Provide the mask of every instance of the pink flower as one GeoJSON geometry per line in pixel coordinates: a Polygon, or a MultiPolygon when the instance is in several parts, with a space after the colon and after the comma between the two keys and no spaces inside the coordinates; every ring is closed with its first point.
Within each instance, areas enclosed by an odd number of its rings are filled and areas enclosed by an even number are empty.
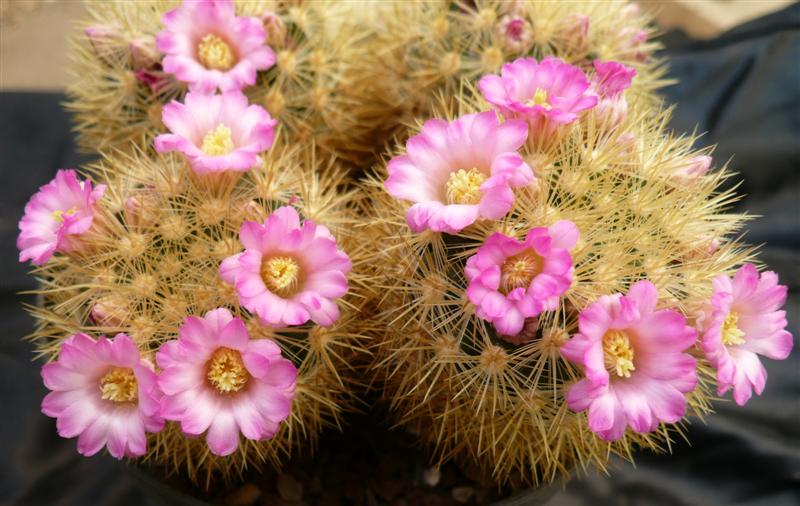
{"type": "Polygon", "coordinates": [[[500,124],[495,112],[487,111],[482,113],[465,115],[449,123],[438,118],[426,121],[420,133],[410,138],[406,144],[407,155],[394,157],[388,164],[389,176],[385,182],[386,191],[394,197],[416,202],[406,213],[406,219],[411,229],[417,232],[427,229],[437,232],[457,233],[480,218],[501,219],[511,208],[515,199],[512,189],[525,186],[533,181],[532,170],[516,151],[525,143],[528,128],[523,121],[510,121],[500,124]]]}
{"type": "Polygon", "coordinates": [[[174,73],[177,79],[189,83],[191,91],[212,92],[218,89],[223,92],[238,90],[255,84],[257,71],[269,69],[275,62],[275,55],[272,49],[265,45],[266,34],[261,21],[252,17],[237,17],[232,0],[184,0],[182,5],[165,13],[163,17],[165,28],[157,37],[157,48],[166,55],[162,64],[165,72],[174,73]]]}
{"type": "Polygon", "coordinates": [[[627,295],[617,294],[602,297],[581,312],[579,318],[579,332],[562,346],[561,351],[565,358],[583,366],[586,377],[572,386],[565,396],[569,407],[576,411],[588,410],[589,428],[605,440],[616,440],[622,437],[627,426],[640,433],[654,431],[660,423],[675,423],[684,416],[687,403],[685,394],[694,388],[697,381],[694,358],[685,351],[696,343],[696,332],[679,312],[671,310],[655,310],[658,297],[657,288],[648,281],[639,281],[631,286],[627,295]]]}
{"type": "Polygon", "coordinates": [[[518,53],[527,51],[531,46],[533,42],[533,31],[531,25],[525,18],[514,15],[506,15],[501,18],[495,28],[495,37],[500,40],[503,47],[509,51],[518,53]]]}
{"type": "Polygon", "coordinates": [[[701,334],[701,346],[708,360],[717,370],[718,394],[722,395],[732,387],[734,400],[739,405],[744,405],[751,397],[753,389],[759,396],[763,390],[768,376],[757,355],[763,355],[771,359],[782,360],[788,358],[793,345],[792,335],[785,329],[787,322],[784,311],[779,309],[786,301],[788,287],[778,284],[778,276],[773,272],[765,272],[760,275],[752,264],[744,264],[736,273],[732,279],[725,275],[720,275],[713,280],[713,290],[710,304],[702,311],[697,323],[701,334]]]}
{"type": "Polygon", "coordinates": [[[710,168],[712,163],[712,156],[702,155],[690,158],[687,163],[673,171],[671,178],[674,183],[681,185],[686,185],[690,184],[706,174],[710,168]]]}
{"type": "Polygon", "coordinates": [[[172,133],[159,135],[154,142],[157,152],[180,151],[187,156],[195,172],[202,174],[226,171],[246,171],[259,163],[258,155],[272,146],[274,139],[274,128],[277,123],[264,108],[256,105],[249,105],[246,97],[239,92],[230,92],[219,95],[206,95],[189,92],[185,98],[185,103],[173,101],[163,107],[162,120],[172,133]]]}
{"type": "Polygon", "coordinates": [[[536,316],[543,312],[557,309],[561,297],[569,288],[572,282],[573,263],[570,251],[575,245],[579,237],[579,231],[573,222],[564,220],[547,227],[532,228],[523,242],[499,233],[493,233],[466,263],[465,272],[468,282],[467,294],[471,302],[476,305],[476,314],[481,318],[492,322],[499,333],[508,336],[516,336],[522,330],[526,319],[536,316]]]}
{"type": "Polygon", "coordinates": [[[42,265],[48,261],[55,252],[69,253],[81,247],[81,235],[90,230],[97,208],[97,204],[103,196],[106,185],[97,185],[93,188],[89,180],[79,181],[75,170],[59,170],[53,180],[40,188],[31,198],[25,206],[25,213],[19,224],[20,233],[17,239],[17,246],[20,251],[19,262],[30,260],[36,265],[42,265]]]}
{"type": "Polygon", "coordinates": [[[502,67],[501,76],[487,75],[480,79],[478,86],[485,99],[507,118],[524,118],[531,124],[531,136],[549,136],[558,125],[570,123],[578,119],[580,113],[595,106],[599,98],[589,89],[589,80],[580,68],[568,64],[557,58],[547,57],[539,63],[533,58],[520,58],[502,67]]]}
{"type": "Polygon", "coordinates": [[[322,326],[332,325],[339,318],[339,309],[335,301],[348,291],[347,275],[351,269],[351,263],[347,255],[337,247],[336,240],[327,228],[307,219],[301,224],[299,216],[294,208],[286,206],[278,209],[269,216],[263,224],[250,221],[244,222],[240,229],[239,238],[246,251],[227,258],[220,265],[220,275],[225,281],[235,285],[240,304],[260,317],[266,324],[276,326],[299,325],[311,320],[322,326]]]}
{"type": "Polygon", "coordinates": [[[234,318],[227,309],[221,308],[208,312],[203,318],[188,316],[179,329],[178,339],[164,343],[157,353],[157,363],[163,370],[159,376],[158,383],[164,393],[161,405],[161,414],[167,419],[180,422],[183,432],[189,435],[200,435],[207,431],[206,440],[211,452],[220,456],[230,455],[238,448],[240,432],[251,441],[271,438],[277,433],[280,423],[289,416],[295,391],[297,370],[290,360],[282,358],[280,348],[269,339],[250,339],[244,322],[239,318],[234,318]]]}
{"type": "Polygon", "coordinates": [[[63,342],[58,360],[44,365],[41,372],[46,387],[52,391],[42,401],[42,412],[48,416],[56,418],[59,435],[65,438],[78,437],[78,452],[87,456],[95,455],[104,445],[116,459],[144,455],[147,449],[146,432],[159,432],[163,426],[163,420],[158,413],[161,393],[158,388],[156,375],[151,364],[142,358],[133,340],[125,334],[118,334],[112,341],[103,336],[97,340],[79,332],[63,342]]]}
{"type": "Polygon", "coordinates": [[[597,59],[594,63],[596,73],[590,84],[599,97],[599,101],[594,111],[599,123],[610,130],[622,122],[627,114],[627,102],[622,92],[629,88],[636,74],[636,70],[614,61],[602,62],[597,59]]]}

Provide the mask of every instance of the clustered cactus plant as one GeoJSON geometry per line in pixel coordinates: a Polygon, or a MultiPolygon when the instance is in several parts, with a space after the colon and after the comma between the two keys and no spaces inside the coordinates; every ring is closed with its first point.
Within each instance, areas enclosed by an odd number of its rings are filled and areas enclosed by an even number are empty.
{"type": "Polygon", "coordinates": [[[299,448],[314,444],[324,425],[338,426],[368,381],[376,385],[397,421],[431,444],[439,461],[455,459],[502,484],[543,484],[578,469],[604,468],[613,453],[629,459],[634,447],[666,451],[689,418],[710,414],[714,388],[742,405],[767,382],[759,357],[785,359],[793,346],[782,307],[787,292],[772,272],[757,273],[754,249],[738,240],[746,216],[727,211],[738,196],[720,185],[732,174],[693,147],[696,137],[673,134],[653,92],[665,81],[644,16],[626,3],[484,2],[353,3],[186,0],[181,4],[161,0],[147,3],[89,3],[91,21],[74,49],[77,76],[66,107],[74,113],[80,145],[108,153],[82,171],[62,170],[32,197],[20,222],[20,261],[30,261],[40,285],[33,335],[48,393],[41,408],[86,456],[106,448],[113,457],[142,457],[211,487],[215,479],[233,480],[248,467],[279,466],[299,448]],[[348,174],[414,119],[413,135],[393,149],[365,181],[353,182],[348,174]]]}
{"type": "MultiPolygon", "coordinates": [[[[276,466],[298,448],[314,442],[323,426],[339,426],[342,413],[351,405],[355,378],[350,359],[364,347],[356,323],[360,306],[358,269],[349,273],[349,294],[339,302],[341,317],[323,326],[313,321],[266,325],[258,314],[245,309],[243,299],[236,294],[240,284],[226,282],[220,274],[220,264],[243,248],[240,230],[243,223],[272,223],[277,209],[296,210],[302,219],[335,236],[339,247],[357,267],[362,249],[351,233],[355,220],[352,210],[359,197],[352,191],[342,189],[346,175],[342,168],[328,167],[324,176],[314,174],[314,156],[295,148],[281,148],[264,157],[263,165],[238,178],[211,179],[193,173],[186,162],[173,155],[148,156],[140,152],[116,155],[87,168],[86,173],[106,184],[104,194],[93,203],[91,228],[74,241],[77,246],[63,255],[57,254],[33,273],[41,282],[41,305],[29,308],[38,323],[32,338],[40,355],[52,360],[64,355],[64,343],[77,333],[91,336],[127,334],[144,357],[155,365],[157,352],[177,336],[189,315],[203,316],[220,307],[241,320],[251,340],[278,344],[281,354],[298,370],[291,410],[273,438],[262,441],[243,440],[229,456],[221,456],[201,438],[186,438],[179,424],[169,424],[151,437],[144,457],[205,482],[218,475],[230,479],[248,467],[268,463],[276,466]]],[[[294,283],[307,283],[308,264],[301,266],[294,283]]],[[[282,254],[299,262],[304,252],[282,254]]],[[[78,445],[83,453],[91,453],[91,447],[78,445]]],[[[166,368],[159,356],[158,366],[166,368]]],[[[74,178],[75,173],[59,175],[74,178]]]]}
{"type": "Polygon", "coordinates": [[[649,15],[640,11],[634,2],[573,2],[480,0],[476,2],[439,0],[422,2],[369,2],[370,9],[361,6],[371,18],[364,25],[368,31],[362,55],[346,62],[353,86],[360,88],[361,102],[352,112],[364,125],[371,124],[374,151],[379,155],[394,135],[401,135],[418,117],[430,117],[441,98],[451,98],[467,92],[461,85],[466,81],[473,81],[482,75],[499,71],[503,64],[522,56],[541,58],[554,55],[573,65],[590,68],[594,60],[616,61],[635,68],[639,75],[636,86],[641,93],[649,93],[655,103],[652,92],[666,83],[662,62],[652,54],[660,45],[652,40],[654,32],[649,15]]]}
{"type": "Polygon", "coordinates": [[[781,306],[787,292],[770,272],[759,276],[749,263],[734,277],[734,287],[747,272],[749,288],[735,288],[737,303],[721,303],[728,273],[754,257],[754,249],[739,242],[737,235],[747,216],[726,212],[737,195],[719,186],[731,174],[724,168],[709,172],[710,156],[693,150],[694,136],[677,136],[666,129],[669,111],[653,112],[646,97],[624,94],[635,72],[618,63],[598,62],[590,75],[560,60],[521,58],[504,68],[503,76],[483,76],[476,88],[446,99],[434,118],[421,123],[368,182],[369,232],[376,246],[370,263],[382,291],[375,317],[382,325],[373,370],[384,385],[384,395],[400,423],[420,433],[441,460],[455,459],[477,468],[498,483],[541,484],[578,469],[605,468],[612,453],[630,460],[634,447],[667,451],[688,418],[709,414],[715,375],[719,394],[733,386],[739,404],[763,388],[764,373],[754,353],[785,359],[792,345],[781,306]],[[763,345],[748,346],[736,322],[759,320],[763,345]]]}
{"type": "MultiPolygon", "coordinates": [[[[163,58],[169,44],[164,41],[164,14],[180,5],[177,0],[159,0],[151,2],[86,2],[88,17],[82,24],[83,31],[72,40],[70,56],[74,84],[69,87],[66,107],[73,115],[79,146],[88,151],[126,149],[135,144],[141,147],[149,146],[154,136],[162,130],[161,114],[163,106],[173,99],[181,100],[187,90],[186,74],[175,75],[180,64],[167,65],[163,58]]],[[[247,64],[253,71],[253,79],[244,90],[251,102],[265,107],[280,123],[289,136],[300,141],[313,141],[318,147],[320,156],[335,152],[340,157],[353,159],[366,148],[353,144],[360,127],[348,112],[354,101],[348,80],[341,68],[360,39],[353,23],[335,23],[342,7],[327,1],[293,3],[267,0],[238,0],[230,4],[238,16],[252,19],[257,26],[248,27],[251,37],[261,25],[269,52],[247,64]]],[[[229,48],[224,59],[209,68],[225,72],[237,63],[237,48],[229,48]]]]}

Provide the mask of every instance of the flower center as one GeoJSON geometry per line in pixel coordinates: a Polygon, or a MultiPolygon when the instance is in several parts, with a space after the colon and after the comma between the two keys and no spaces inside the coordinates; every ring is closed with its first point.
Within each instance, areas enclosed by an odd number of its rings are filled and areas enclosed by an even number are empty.
{"type": "Polygon", "coordinates": [[[500,289],[505,295],[513,290],[522,287],[527,288],[531,283],[535,276],[540,273],[542,260],[540,256],[530,249],[517,255],[507,258],[501,267],[501,274],[500,289]]]}
{"type": "Polygon", "coordinates": [[[738,322],[739,316],[737,312],[731,311],[723,322],[722,329],[722,341],[725,346],[734,346],[744,344],[745,340],[743,339],[744,333],[738,326],[738,322]]]}
{"type": "Polygon", "coordinates": [[[603,338],[604,363],[607,370],[610,374],[614,374],[620,377],[629,378],[635,369],[633,361],[634,355],[634,351],[628,336],[623,332],[613,330],[606,333],[603,338]]]}
{"type": "Polygon", "coordinates": [[[77,212],[77,208],[78,207],[74,206],[67,210],[56,210],[52,212],[52,216],[55,221],[62,223],[65,217],[68,217],[73,215],[77,212]]]}
{"type": "Polygon", "coordinates": [[[548,100],[548,94],[546,90],[542,88],[537,88],[534,94],[533,98],[529,99],[524,104],[530,107],[537,105],[543,107],[547,110],[550,110],[552,106],[551,105],[548,100]]]}
{"type": "Polygon", "coordinates": [[[448,181],[446,185],[446,196],[449,204],[462,204],[473,205],[479,203],[482,195],[479,187],[484,183],[487,178],[482,172],[475,168],[467,170],[461,169],[455,172],[451,173],[448,181]]]}
{"type": "Polygon", "coordinates": [[[235,63],[235,58],[231,47],[221,38],[214,34],[206,34],[200,41],[197,47],[198,60],[204,67],[214,70],[226,71],[233,67],[235,63]]]}
{"type": "Polygon", "coordinates": [[[101,378],[100,382],[101,398],[107,400],[119,403],[132,403],[138,401],[138,386],[135,375],[132,369],[113,367],[101,378]]]}
{"type": "Polygon", "coordinates": [[[214,352],[207,364],[207,377],[212,386],[216,388],[222,394],[237,392],[241,390],[247,383],[250,377],[244,365],[240,352],[229,348],[221,347],[214,352]]]}
{"type": "Polygon", "coordinates": [[[261,275],[266,285],[272,292],[282,296],[288,296],[294,291],[298,284],[300,272],[300,268],[297,262],[293,258],[284,256],[278,256],[264,260],[261,267],[261,275]]]}
{"type": "Polygon", "coordinates": [[[206,155],[213,156],[222,156],[234,151],[235,147],[232,138],[230,128],[223,124],[219,124],[214,130],[207,133],[203,139],[201,149],[206,155]]]}

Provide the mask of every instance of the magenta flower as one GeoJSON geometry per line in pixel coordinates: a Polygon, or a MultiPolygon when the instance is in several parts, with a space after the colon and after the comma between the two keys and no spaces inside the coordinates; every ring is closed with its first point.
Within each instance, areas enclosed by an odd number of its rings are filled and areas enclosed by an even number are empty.
{"type": "Polygon", "coordinates": [[[246,97],[239,92],[231,92],[218,95],[206,95],[189,92],[185,98],[185,103],[173,101],[163,107],[162,120],[172,133],[159,135],[154,141],[157,152],[180,151],[188,158],[195,172],[201,174],[229,171],[246,171],[258,164],[258,155],[272,146],[274,139],[276,122],[263,107],[249,104],[246,97]]]}
{"type": "Polygon", "coordinates": [[[515,336],[522,330],[526,319],[557,308],[561,297],[569,288],[572,282],[573,263],[570,251],[575,245],[579,237],[579,231],[573,222],[564,220],[547,227],[532,228],[523,242],[499,233],[493,233],[466,263],[465,272],[468,282],[467,295],[476,308],[476,315],[493,323],[498,332],[506,336],[515,336]]]}
{"type": "Polygon", "coordinates": [[[778,276],[773,272],[765,272],[760,275],[752,264],[744,264],[736,273],[732,279],[725,275],[720,275],[713,280],[713,290],[710,304],[702,312],[698,324],[701,334],[701,346],[710,363],[717,369],[718,394],[722,395],[732,387],[734,400],[739,405],[744,405],[751,397],[753,390],[760,396],[766,383],[767,373],[757,355],[779,360],[787,359],[794,343],[792,336],[785,328],[787,324],[784,310],[778,310],[786,301],[788,287],[778,284],[778,276]]]}
{"type": "Polygon", "coordinates": [[[480,79],[478,86],[485,99],[507,118],[517,118],[526,119],[531,127],[531,135],[535,137],[548,136],[558,125],[570,123],[578,119],[580,113],[595,106],[599,98],[590,89],[590,83],[584,72],[579,68],[568,64],[554,57],[548,57],[539,62],[532,58],[520,58],[511,63],[503,65],[500,76],[494,75],[486,75],[480,79]]]}
{"type": "Polygon", "coordinates": [[[588,411],[589,428],[605,440],[616,440],[622,437],[628,425],[638,433],[654,431],[661,422],[674,423],[681,419],[685,413],[687,403],[685,394],[694,388],[697,381],[694,358],[685,351],[696,343],[696,332],[679,312],[671,310],[655,310],[658,297],[657,288],[648,281],[639,281],[631,286],[627,295],[617,294],[602,297],[581,312],[579,318],[579,332],[562,346],[561,351],[566,359],[582,365],[586,376],[570,388],[566,396],[568,406],[575,411],[588,411]]]}
{"type": "Polygon", "coordinates": [[[162,19],[166,29],[157,35],[157,47],[165,56],[162,63],[165,72],[174,73],[177,79],[189,83],[191,91],[213,92],[217,89],[223,92],[240,90],[244,87],[255,84],[257,71],[269,69],[275,62],[275,55],[272,49],[265,45],[266,34],[261,21],[252,17],[237,17],[232,0],[184,0],[182,5],[165,13],[162,19]]]}
{"type": "Polygon", "coordinates": [[[627,114],[627,102],[622,92],[629,88],[636,74],[636,70],[614,61],[602,62],[597,59],[594,63],[596,73],[591,83],[591,87],[599,95],[599,101],[594,111],[599,123],[610,130],[622,122],[627,114]]]}
{"type": "Polygon", "coordinates": [[[389,194],[396,198],[408,200],[416,203],[406,212],[406,220],[413,231],[418,232],[427,229],[437,232],[457,233],[480,218],[500,219],[512,208],[515,198],[512,188],[524,187],[533,181],[532,170],[516,151],[525,143],[528,128],[523,121],[510,121],[500,124],[495,112],[487,112],[465,115],[449,123],[438,118],[426,121],[420,133],[410,138],[406,144],[407,155],[395,156],[388,164],[388,177],[384,185],[389,194]]]}
{"type": "Polygon", "coordinates": [[[293,207],[285,206],[278,209],[269,216],[263,224],[250,221],[244,222],[240,229],[239,238],[246,250],[227,258],[220,265],[220,275],[224,280],[235,285],[240,304],[260,317],[266,324],[276,326],[300,325],[310,320],[322,326],[332,325],[339,317],[339,310],[336,301],[348,291],[347,275],[351,269],[351,263],[346,253],[338,249],[336,241],[327,228],[307,219],[301,224],[297,211],[293,207]]]}
{"type": "Polygon", "coordinates": [[[54,179],[42,187],[31,198],[25,206],[25,213],[19,224],[20,233],[17,239],[17,246],[20,251],[19,262],[31,260],[34,265],[42,265],[48,261],[55,252],[67,253],[79,249],[81,245],[81,235],[89,231],[92,226],[98,203],[103,196],[106,185],[97,185],[93,188],[89,180],[79,181],[75,170],[59,170],[54,179]]]}
{"type": "Polygon", "coordinates": [[[271,438],[277,433],[280,423],[289,416],[295,391],[297,370],[290,361],[282,357],[280,348],[269,339],[250,340],[244,321],[235,317],[226,309],[220,308],[208,312],[203,318],[188,316],[179,329],[178,339],[163,343],[157,354],[157,363],[163,370],[159,376],[158,383],[164,393],[161,405],[161,413],[166,419],[180,422],[183,432],[189,435],[200,435],[207,431],[206,440],[211,452],[220,456],[230,455],[238,448],[240,432],[251,441],[271,438]]]}
{"type": "Polygon", "coordinates": [[[59,435],[65,438],[78,437],[78,452],[86,456],[95,455],[104,445],[115,458],[142,456],[147,450],[146,432],[159,432],[163,426],[163,420],[158,413],[161,394],[158,388],[156,375],[151,364],[142,358],[133,340],[125,334],[118,334],[112,341],[103,336],[97,340],[79,332],[63,342],[58,360],[44,365],[41,372],[46,387],[52,391],[42,401],[42,412],[48,416],[56,418],[59,435]]]}

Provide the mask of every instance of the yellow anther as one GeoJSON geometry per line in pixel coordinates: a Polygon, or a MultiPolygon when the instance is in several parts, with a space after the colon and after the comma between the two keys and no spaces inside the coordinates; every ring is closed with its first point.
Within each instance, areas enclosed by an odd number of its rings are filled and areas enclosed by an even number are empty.
{"type": "Polygon", "coordinates": [[[221,38],[214,34],[206,34],[200,41],[197,47],[197,54],[199,62],[206,68],[214,70],[226,71],[233,67],[235,63],[235,56],[230,46],[221,38]]]}
{"type": "Polygon", "coordinates": [[[486,175],[477,169],[473,168],[468,170],[461,169],[450,174],[449,180],[446,185],[446,195],[448,204],[469,204],[473,205],[479,203],[482,195],[480,187],[487,179],[486,175]]]}

